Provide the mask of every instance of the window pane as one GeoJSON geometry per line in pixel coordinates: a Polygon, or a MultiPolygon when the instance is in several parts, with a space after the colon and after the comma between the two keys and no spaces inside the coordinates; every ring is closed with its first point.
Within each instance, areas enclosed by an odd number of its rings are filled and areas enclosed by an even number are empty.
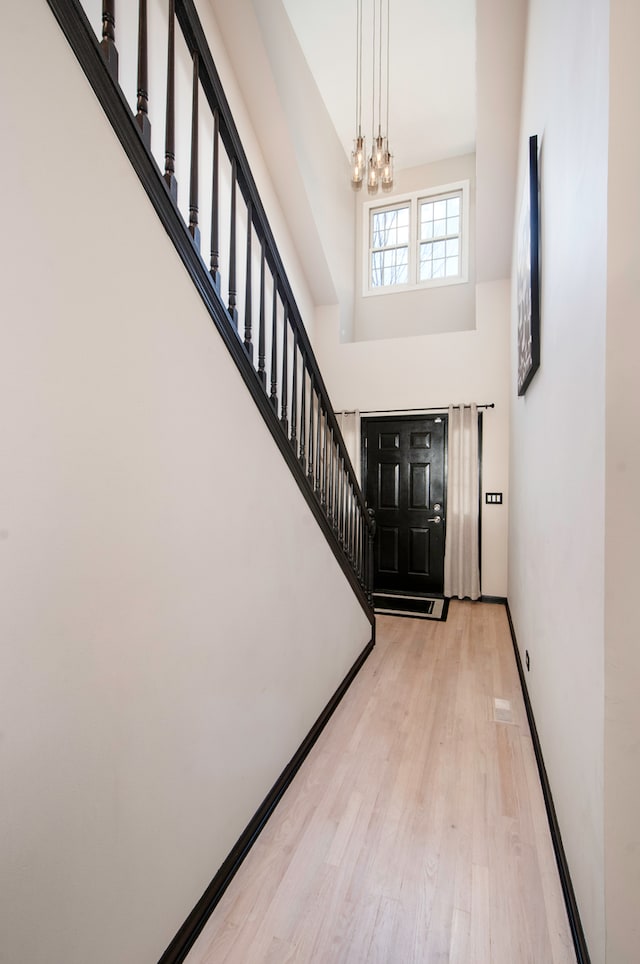
{"type": "Polygon", "coordinates": [[[458,257],[457,256],[446,259],[446,276],[448,277],[457,276],[459,272],[458,269],[458,257]]]}
{"type": "Polygon", "coordinates": [[[460,197],[454,197],[447,199],[447,217],[449,218],[454,216],[458,216],[460,212],[460,197]]]}
{"type": "Polygon", "coordinates": [[[433,220],[433,202],[425,202],[421,204],[421,221],[433,220]]]}
{"type": "Polygon", "coordinates": [[[426,281],[445,276],[445,264],[446,242],[430,242],[420,244],[419,281],[426,281]]]}
{"type": "Polygon", "coordinates": [[[434,221],[434,235],[437,237],[441,237],[446,235],[446,219],[442,219],[434,221]]]}
{"type": "Polygon", "coordinates": [[[406,284],[408,280],[408,247],[398,247],[372,253],[371,268],[372,266],[371,281],[371,287],[389,286],[406,284]]]}
{"type": "Polygon", "coordinates": [[[408,279],[408,270],[406,264],[401,264],[391,268],[386,268],[384,274],[385,278],[384,283],[386,285],[395,285],[406,284],[408,279]]]}
{"type": "Polygon", "coordinates": [[[433,206],[434,208],[434,219],[446,219],[446,201],[436,201],[433,206]]]}
{"type": "Polygon", "coordinates": [[[433,221],[421,222],[421,239],[428,239],[433,237],[433,221]]]}
{"type": "Polygon", "coordinates": [[[453,256],[457,256],[459,248],[459,242],[457,238],[449,240],[446,241],[446,257],[449,258],[453,256]]]}
{"type": "Polygon", "coordinates": [[[371,257],[371,284],[373,288],[382,285],[382,269],[383,263],[382,259],[383,257],[382,253],[374,252],[371,257]]]}
{"type": "Polygon", "coordinates": [[[385,211],[374,211],[372,215],[372,229],[371,248],[382,248],[400,244],[407,244],[409,236],[409,210],[407,206],[385,211]]]}
{"type": "Polygon", "coordinates": [[[387,268],[395,266],[399,264],[407,264],[408,256],[408,249],[404,248],[397,249],[393,249],[387,250],[383,253],[384,267],[387,268]]]}
{"type": "Polygon", "coordinates": [[[451,235],[455,235],[459,234],[459,229],[460,221],[459,217],[447,217],[447,234],[451,235]]]}

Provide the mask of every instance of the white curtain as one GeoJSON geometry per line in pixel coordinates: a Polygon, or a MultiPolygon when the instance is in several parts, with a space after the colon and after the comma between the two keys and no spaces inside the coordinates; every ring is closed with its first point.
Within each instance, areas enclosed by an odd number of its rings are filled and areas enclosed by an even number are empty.
{"type": "Polygon", "coordinates": [[[344,439],[347,450],[355,471],[358,482],[361,485],[361,426],[360,411],[353,412],[341,412],[337,413],[337,420],[344,439]]]}
{"type": "Polygon", "coordinates": [[[452,597],[478,599],[480,595],[479,562],[479,473],[478,450],[478,421],[477,404],[468,407],[450,406],[448,412],[448,466],[444,596],[452,597]]]}

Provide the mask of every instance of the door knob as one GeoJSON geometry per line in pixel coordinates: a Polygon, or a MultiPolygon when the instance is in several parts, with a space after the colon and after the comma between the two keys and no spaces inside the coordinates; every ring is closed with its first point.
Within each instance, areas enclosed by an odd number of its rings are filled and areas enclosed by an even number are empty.
{"type": "Polygon", "coordinates": [[[433,523],[438,524],[441,522],[441,518],[439,514],[433,518],[427,519],[428,524],[429,523],[433,523]]]}

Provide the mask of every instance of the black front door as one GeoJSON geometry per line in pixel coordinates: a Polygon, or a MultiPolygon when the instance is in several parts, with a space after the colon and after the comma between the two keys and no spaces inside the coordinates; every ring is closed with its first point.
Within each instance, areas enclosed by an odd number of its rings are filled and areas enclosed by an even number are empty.
{"type": "Polygon", "coordinates": [[[442,594],[444,585],[444,544],[446,509],[445,500],[445,456],[446,416],[362,419],[365,493],[368,505],[375,510],[377,526],[374,559],[374,591],[442,594]]]}

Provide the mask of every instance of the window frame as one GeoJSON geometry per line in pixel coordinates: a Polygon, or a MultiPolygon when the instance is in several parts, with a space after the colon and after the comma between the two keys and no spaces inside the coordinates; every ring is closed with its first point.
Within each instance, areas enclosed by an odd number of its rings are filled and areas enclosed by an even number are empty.
{"type": "MultiPolygon", "coordinates": [[[[374,253],[384,253],[390,251],[407,250],[407,276],[411,276],[411,254],[412,250],[411,237],[413,218],[413,213],[410,203],[406,201],[394,201],[387,204],[379,204],[372,208],[369,215],[369,258],[368,262],[369,274],[368,282],[372,290],[406,287],[403,285],[386,285],[372,286],[371,281],[371,276],[373,272],[372,261],[374,253]],[[396,243],[374,248],[371,243],[373,239],[373,214],[390,211],[400,211],[405,209],[408,213],[407,242],[400,244],[396,243]]],[[[384,265],[381,270],[385,270],[384,265]]]]}
{"type": "Polygon", "coordinates": [[[362,238],[362,293],[364,297],[394,294],[467,283],[469,278],[468,270],[470,225],[469,220],[469,203],[470,183],[469,179],[436,186],[387,199],[374,199],[363,204],[362,238]],[[460,270],[459,275],[419,280],[420,268],[420,244],[428,241],[420,239],[420,202],[444,199],[458,193],[461,197],[460,250],[460,270]],[[372,217],[374,212],[397,209],[403,207],[409,207],[408,281],[403,284],[373,286],[371,282],[372,268],[372,254],[376,249],[384,252],[385,248],[374,249],[372,245],[373,235],[372,217]]]}

